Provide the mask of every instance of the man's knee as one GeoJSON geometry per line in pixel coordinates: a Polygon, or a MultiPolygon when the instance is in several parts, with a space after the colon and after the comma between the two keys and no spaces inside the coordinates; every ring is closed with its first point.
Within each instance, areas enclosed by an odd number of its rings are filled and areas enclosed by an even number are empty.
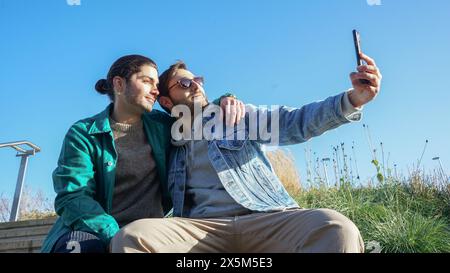
{"type": "Polygon", "coordinates": [[[351,220],[337,211],[329,209],[320,209],[315,211],[317,212],[319,221],[317,223],[319,226],[316,232],[321,235],[322,239],[327,241],[328,249],[325,251],[334,252],[364,252],[364,244],[359,230],[351,220]]]}
{"type": "Polygon", "coordinates": [[[114,253],[119,253],[128,252],[128,249],[136,249],[135,242],[138,240],[141,220],[136,221],[132,222],[125,226],[120,229],[111,240],[110,245],[110,251],[114,253]]]}
{"type": "Polygon", "coordinates": [[[146,241],[153,241],[149,237],[157,234],[157,230],[156,230],[161,223],[162,219],[156,219],[143,219],[137,220],[132,222],[120,229],[118,233],[113,237],[110,243],[110,248],[111,252],[115,253],[132,252],[153,252],[150,245],[145,245],[142,239],[145,237],[146,241]]]}

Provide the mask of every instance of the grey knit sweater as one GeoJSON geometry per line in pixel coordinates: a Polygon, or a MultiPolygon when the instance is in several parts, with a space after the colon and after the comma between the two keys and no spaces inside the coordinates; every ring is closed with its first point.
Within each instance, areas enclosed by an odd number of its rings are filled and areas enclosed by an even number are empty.
{"type": "Polygon", "coordinates": [[[156,165],[152,153],[152,149],[145,135],[142,120],[135,124],[128,124],[118,123],[110,118],[110,123],[113,133],[115,142],[115,146],[118,156],[116,171],[112,210],[111,214],[116,220],[121,227],[135,220],[146,218],[164,217],[161,201],[161,196],[160,185],[156,165]]]}

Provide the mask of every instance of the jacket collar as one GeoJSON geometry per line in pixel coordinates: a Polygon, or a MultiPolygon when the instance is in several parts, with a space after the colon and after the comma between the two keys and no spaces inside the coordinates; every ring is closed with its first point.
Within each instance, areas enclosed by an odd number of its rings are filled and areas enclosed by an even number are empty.
{"type": "Polygon", "coordinates": [[[113,107],[112,103],[107,106],[105,110],[94,116],[94,120],[89,130],[89,134],[107,133],[111,132],[111,129],[109,120],[109,116],[111,111],[113,107]]]}

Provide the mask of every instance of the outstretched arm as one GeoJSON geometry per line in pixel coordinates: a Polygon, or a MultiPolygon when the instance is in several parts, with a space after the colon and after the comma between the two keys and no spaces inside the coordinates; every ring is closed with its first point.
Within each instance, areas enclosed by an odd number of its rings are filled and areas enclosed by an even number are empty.
{"type": "Polygon", "coordinates": [[[246,105],[248,114],[246,119],[248,131],[249,139],[254,140],[262,144],[279,145],[281,146],[301,143],[307,141],[313,137],[318,136],[341,125],[354,121],[360,121],[361,115],[359,109],[353,107],[349,101],[348,96],[348,92],[330,97],[325,100],[308,104],[300,108],[295,108],[283,106],[273,109],[258,108],[252,105],[246,105]]]}
{"type": "Polygon", "coordinates": [[[248,108],[250,112],[257,112],[259,116],[267,116],[266,120],[254,117],[248,119],[248,122],[257,122],[258,126],[258,135],[256,140],[264,144],[287,145],[300,143],[308,140],[313,137],[320,135],[343,124],[353,121],[358,121],[362,118],[360,111],[363,106],[375,98],[379,92],[382,78],[381,74],[373,59],[361,53],[361,58],[363,58],[368,64],[357,67],[358,72],[354,72],[350,74],[353,88],[347,92],[327,99],[323,101],[312,103],[299,108],[281,107],[275,111],[252,107],[248,108]],[[269,141],[265,138],[260,136],[260,132],[266,132],[271,131],[270,135],[278,137],[275,141],[273,139],[269,141]],[[369,81],[367,84],[361,83],[360,79],[365,79],[369,81]],[[274,118],[278,119],[278,123],[274,122],[274,118]],[[278,128],[278,135],[276,131],[278,128]]]}

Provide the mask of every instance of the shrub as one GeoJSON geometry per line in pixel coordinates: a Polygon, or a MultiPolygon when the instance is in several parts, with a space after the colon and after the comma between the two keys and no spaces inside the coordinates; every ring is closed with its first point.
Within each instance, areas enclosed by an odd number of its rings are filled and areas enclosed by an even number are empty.
{"type": "MultiPolygon", "coordinates": [[[[42,191],[38,191],[34,192],[30,187],[25,186],[22,193],[21,199],[20,210],[18,220],[41,219],[51,217],[56,215],[53,208],[53,202],[49,200],[50,199],[45,196],[42,191]]],[[[0,196],[0,222],[5,222],[9,221],[12,203],[13,202],[2,194],[0,196]]]]}
{"type": "Polygon", "coordinates": [[[300,177],[299,173],[297,170],[293,156],[285,150],[278,149],[274,151],[268,152],[266,154],[269,159],[274,171],[285,187],[290,194],[294,195],[299,194],[301,190],[300,177]]]}
{"type": "Polygon", "coordinates": [[[416,177],[400,182],[391,178],[386,180],[375,187],[353,187],[347,182],[336,188],[328,188],[321,186],[313,187],[294,196],[301,207],[308,208],[330,208],[340,212],[350,218],[358,227],[366,243],[374,241],[379,243],[383,252],[409,253],[450,252],[449,207],[449,197],[448,192],[438,188],[424,176],[416,177]]]}

